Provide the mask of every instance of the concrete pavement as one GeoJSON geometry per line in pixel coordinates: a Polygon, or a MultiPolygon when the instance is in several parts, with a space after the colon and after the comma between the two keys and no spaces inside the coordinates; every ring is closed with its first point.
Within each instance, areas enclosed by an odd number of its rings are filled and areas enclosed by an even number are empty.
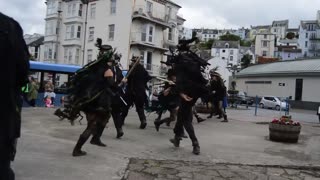
{"type": "Polygon", "coordinates": [[[23,110],[22,138],[19,138],[18,151],[14,167],[18,180],[43,180],[70,179],[84,180],[121,179],[126,172],[130,157],[153,160],[165,160],[183,162],[230,163],[253,165],[272,165],[318,167],[320,163],[320,126],[315,123],[307,123],[303,125],[300,141],[296,144],[275,143],[268,140],[268,125],[256,124],[256,122],[272,121],[273,115],[255,117],[246,110],[228,110],[228,114],[231,121],[227,123],[221,123],[216,119],[208,120],[200,124],[195,124],[195,128],[201,147],[201,153],[198,157],[191,153],[192,147],[189,139],[183,140],[180,148],[174,148],[168,139],[173,136],[172,128],[162,127],[160,132],[156,132],[153,125],[154,115],[148,116],[148,126],[146,130],[138,130],[139,122],[138,117],[134,111],[130,112],[124,128],[125,134],[121,141],[115,138],[116,132],[111,121],[104,133],[102,139],[109,147],[104,148],[93,146],[88,142],[83,149],[88,152],[88,156],[77,158],[72,157],[71,152],[81,132],[85,129],[85,125],[78,125],[72,126],[66,121],[60,121],[53,115],[54,109],[47,109],[41,108],[35,109],[29,108],[23,110]]]}

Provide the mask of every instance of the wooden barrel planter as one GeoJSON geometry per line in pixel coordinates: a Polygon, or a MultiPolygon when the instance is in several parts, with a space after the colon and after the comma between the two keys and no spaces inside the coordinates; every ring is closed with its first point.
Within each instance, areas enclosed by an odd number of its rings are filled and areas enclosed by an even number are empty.
{"type": "Polygon", "coordinates": [[[299,126],[287,125],[274,123],[270,123],[269,126],[269,139],[273,141],[281,142],[296,143],[298,142],[299,137],[301,129],[301,128],[300,124],[299,126]]]}
{"type": "Polygon", "coordinates": [[[200,105],[196,105],[195,108],[197,112],[197,113],[208,114],[212,111],[211,110],[209,106],[208,108],[207,105],[206,105],[198,104],[200,105]]]}

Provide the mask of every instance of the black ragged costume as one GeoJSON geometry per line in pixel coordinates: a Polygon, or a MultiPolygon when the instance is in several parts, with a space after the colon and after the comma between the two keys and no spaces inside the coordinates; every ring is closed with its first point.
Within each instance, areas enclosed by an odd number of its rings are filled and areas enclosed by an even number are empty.
{"type": "Polygon", "coordinates": [[[173,66],[176,73],[177,79],[176,85],[179,93],[181,97],[180,106],[178,112],[178,116],[176,125],[174,129],[175,137],[171,141],[175,146],[179,146],[180,141],[183,134],[183,128],[185,128],[188,133],[194,147],[193,152],[195,154],[200,154],[200,148],[198,140],[195,134],[194,129],[192,123],[193,114],[192,113],[192,108],[197,100],[199,98],[209,93],[209,92],[206,86],[208,81],[203,77],[202,73],[204,72],[206,66],[209,65],[207,62],[199,57],[194,53],[190,51],[186,43],[191,43],[188,41],[184,41],[185,43],[178,45],[178,52],[174,54],[168,58],[169,63],[175,64],[173,66]],[[192,99],[188,101],[182,97],[186,95],[192,99]]]}
{"type": "MultiPolygon", "coordinates": [[[[122,125],[128,113],[130,107],[134,104],[140,120],[141,124],[140,123],[140,128],[143,129],[145,128],[147,124],[145,115],[144,108],[147,98],[146,92],[147,82],[151,80],[152,78],[146,70],[143,65],[139,64],[137,64],[132,71],[128,78],[128,83],[126,89],[126,96],[127,104],[126,108],[123,112],[122,117],[122,125]]],[[[128,70],[130,71],[132,67],[128,70]]]]}
{"type": "Polygon", "coordinates": [[[115,94],[114,89],[116,88],[116,84],[114,81],[112,70],[112,62],[114,59],[114,52],[111,46],[103,45],[101,39],[98,39],[96,44],[100,51],[96,60],[88,64],[76,72],[69,83],[68,94],[68,105],[66,105],[64,110],[59,109],[54,113],[61,118],[66,118],[70,120],[72,124],[76,118],[77,118],[81,111],[85,113],[88,122],[86,130],[81,134],[73,152],[73,156],[81,156],[87,154],[80,149],[92,134],[91,144],[102,146],[106,146],[101,142],[100,138],[107,123],[111,115],[111,99],[115,94]]]}

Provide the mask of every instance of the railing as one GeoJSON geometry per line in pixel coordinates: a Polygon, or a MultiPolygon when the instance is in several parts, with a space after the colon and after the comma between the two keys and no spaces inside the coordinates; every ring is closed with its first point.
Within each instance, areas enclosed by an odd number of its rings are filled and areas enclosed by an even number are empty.
{"type": "Polygon", "coordinates": [[[147,35],[147,33],[139,32],[132,32],[131,35],[131,42],[141,43],[151,45],[155,47],[162,48],[164,48],[164,40],[158,41],[160,40],[156,41],[155,37],[157,36],[155,34],[152,36],[147,35]]]}
{"type": "Polygon", "coordinates": [[[165,11],[155,10],[155,8],[154,8],[150,11],[147,10],[146,6],[136,6],[134,7],[133,16],[136,15],[142,15],[146,17],[151,18],[155,20],[159,20],[165,22],[167,22],[169,18],[169,15],[166,15],[165,11]]]}

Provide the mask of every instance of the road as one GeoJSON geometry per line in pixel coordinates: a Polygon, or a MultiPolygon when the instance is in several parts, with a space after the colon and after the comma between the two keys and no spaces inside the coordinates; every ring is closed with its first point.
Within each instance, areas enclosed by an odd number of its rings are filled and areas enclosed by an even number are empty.
{"type": "Polygon", "coordinates": [[[271,114],[275,111],[262,110],[257,117],[253,115],[254,110],[228,110],[229,123],[222,123],[217,119],[213,118],[200,124],[195,123],[195,128],[201,147],[201,153],[198,157],[191,153],[192,147],[189,139],[182,140],[180,148],[174,148],[168,140],[173,136],[172,127],[163,127],[157,133],[153,125],[154,114],[148,116],[148,126],[146,130],[140,130],[138,117],[135,111],[130,111],[124,130],[125,134],[121,140],[115,138],[116,132],[111,122],[102,137],[102,141],[109,145],[105,148],[94,146],[88,143],[82,148],[88,152],[88,156],[75,158],[71,156],[72,150],[81,132],[85,129],[85,125],[79,125],[71,126],[68,121],[60,121],[53,115],[54,109],[36,108],[27,108],[23,110],[22,136],[19,140],[16,160],[13,164],[18,180],[74,180],[104,180],[121,179],[125,173],[130,159],[135,158],[176,161],[218,163],[235,163],[257,165],[276,165],[291,166],[296,165],[301,166],[316,167],[320,166],[320,126],[312,122],[314,116],[297,112],[301,117],[306,116],[306,122],[303,126],[299,143],[291,144],[276,143],[268,140],[268,125],[255,123],[270,121],[276,114],[271,114]],[[269,115],[263,117],[263,112],[269,115]]]}

